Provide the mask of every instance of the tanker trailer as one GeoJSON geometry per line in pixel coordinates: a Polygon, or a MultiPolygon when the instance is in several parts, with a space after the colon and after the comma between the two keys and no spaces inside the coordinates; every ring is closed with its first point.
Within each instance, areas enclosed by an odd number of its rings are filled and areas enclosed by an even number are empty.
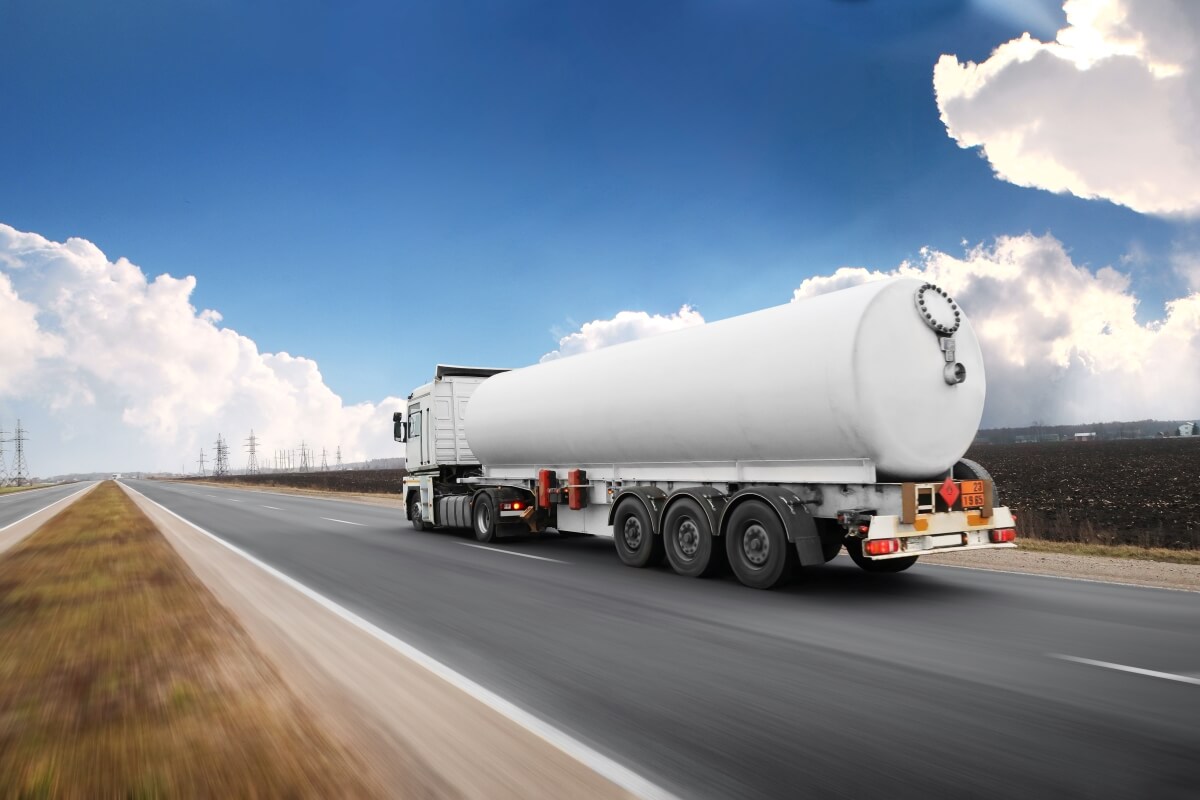
{"type": "Polygon", "coordinates": [[[681,575],[704,576],[729,566],[740,582],[760,589],[781,585],[799,567],[826,563],[844,546],[857,565],[870,572],[900,572],[926,553],[1015,547],[1014,519],[999,503],[991,475],[964,455],[978,428],[985,397],[984,367],[977,337],[955,300],[937,286],[906,277],[871,283],[720,321],[514,370],[438,366],[434,380],[411,393],[406,415],[395,414],[396,439],[407,443],[406,509],[413,526],[471,527],[480,541],[549,530],[612,537],[620,560],[637,568],[665,561],[681,575]]]}

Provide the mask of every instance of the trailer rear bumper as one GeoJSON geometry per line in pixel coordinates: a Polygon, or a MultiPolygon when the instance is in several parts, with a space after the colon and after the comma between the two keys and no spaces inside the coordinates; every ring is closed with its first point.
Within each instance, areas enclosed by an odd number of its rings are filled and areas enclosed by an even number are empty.
{"type": "Polygon", "coordinates": [[[991,510],[991,514],[984,518],[980,511],[946,511],[920,516],[912,523],[903,523],[897,515],[880,515],[872,517],[865,541],[895,539],[899,541],[899,550],[885,555],[866,555],[873,560],[882,560],[940,553],[964,552],[969,550],[1012,549],[1018,547],[1014,542],[995,542],[991,532],[1016,528],[1016,522],[1009,508],[999,507],[991,510]]]}

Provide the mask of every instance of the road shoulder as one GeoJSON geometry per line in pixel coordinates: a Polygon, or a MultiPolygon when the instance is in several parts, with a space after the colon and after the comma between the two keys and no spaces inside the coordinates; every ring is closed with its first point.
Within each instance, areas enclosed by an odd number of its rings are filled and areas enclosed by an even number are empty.
{"type": "Polygon", "coordinates": [[[49,520],[99,484],[95,483],[52,503],[28,516],[0,528],[0,555],[31,534],[49,520]]]}
{"type": "Polygon", "coordinates": [[[1163,588],[1200,591],[1200,565],[1172,563],[1123,558],[1016,550],[992,550],[925,556],[920,561],[924,564],[952,566],[1025,573],[1163,588]]]}
{"type": "Polygon", "coordinates": [[[628,797],[628,793],[529,730],[487,706],[305,594],[298,591],[128,487],[123,487],[159,528],[200,579],[239,620],[295,692],[306,698],[332,735],[347,744],[385,776],[391,770],[394,780],[419,778],[419,787],[395,785],[404,796],[545,798],[576,797],[628,797]]]}

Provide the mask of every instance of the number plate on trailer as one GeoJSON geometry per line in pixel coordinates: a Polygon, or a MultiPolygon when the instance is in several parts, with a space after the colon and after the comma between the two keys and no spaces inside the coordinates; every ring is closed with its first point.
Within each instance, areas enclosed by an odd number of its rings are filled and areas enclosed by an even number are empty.
{"type": "Polygon", "coordinates": [[[960,485],[962,493],[961,502],[962,509],[975,508],[982,508],[985,502],[984,485],[983,481],[962,481],[960,485]]]}

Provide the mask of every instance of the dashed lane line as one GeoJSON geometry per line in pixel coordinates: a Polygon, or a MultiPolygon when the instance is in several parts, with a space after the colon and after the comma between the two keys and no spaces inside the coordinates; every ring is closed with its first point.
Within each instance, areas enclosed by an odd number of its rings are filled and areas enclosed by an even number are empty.
{"type": "Polygon", "coordinates": [[[1052,658],[1108,669],[1194,685],[1200,685],[1200,677],[1196,677],[1164,672],[1097,660],[1061,654],[1047,654],[1052,658]]]}
{"type": "Polygon", "coordinates": [[[482,545],[463,542],[459,542],[460,545],[499,553],[514,556],[562,564],[569,564],[570,562],[508,550],[482,545]]]}

